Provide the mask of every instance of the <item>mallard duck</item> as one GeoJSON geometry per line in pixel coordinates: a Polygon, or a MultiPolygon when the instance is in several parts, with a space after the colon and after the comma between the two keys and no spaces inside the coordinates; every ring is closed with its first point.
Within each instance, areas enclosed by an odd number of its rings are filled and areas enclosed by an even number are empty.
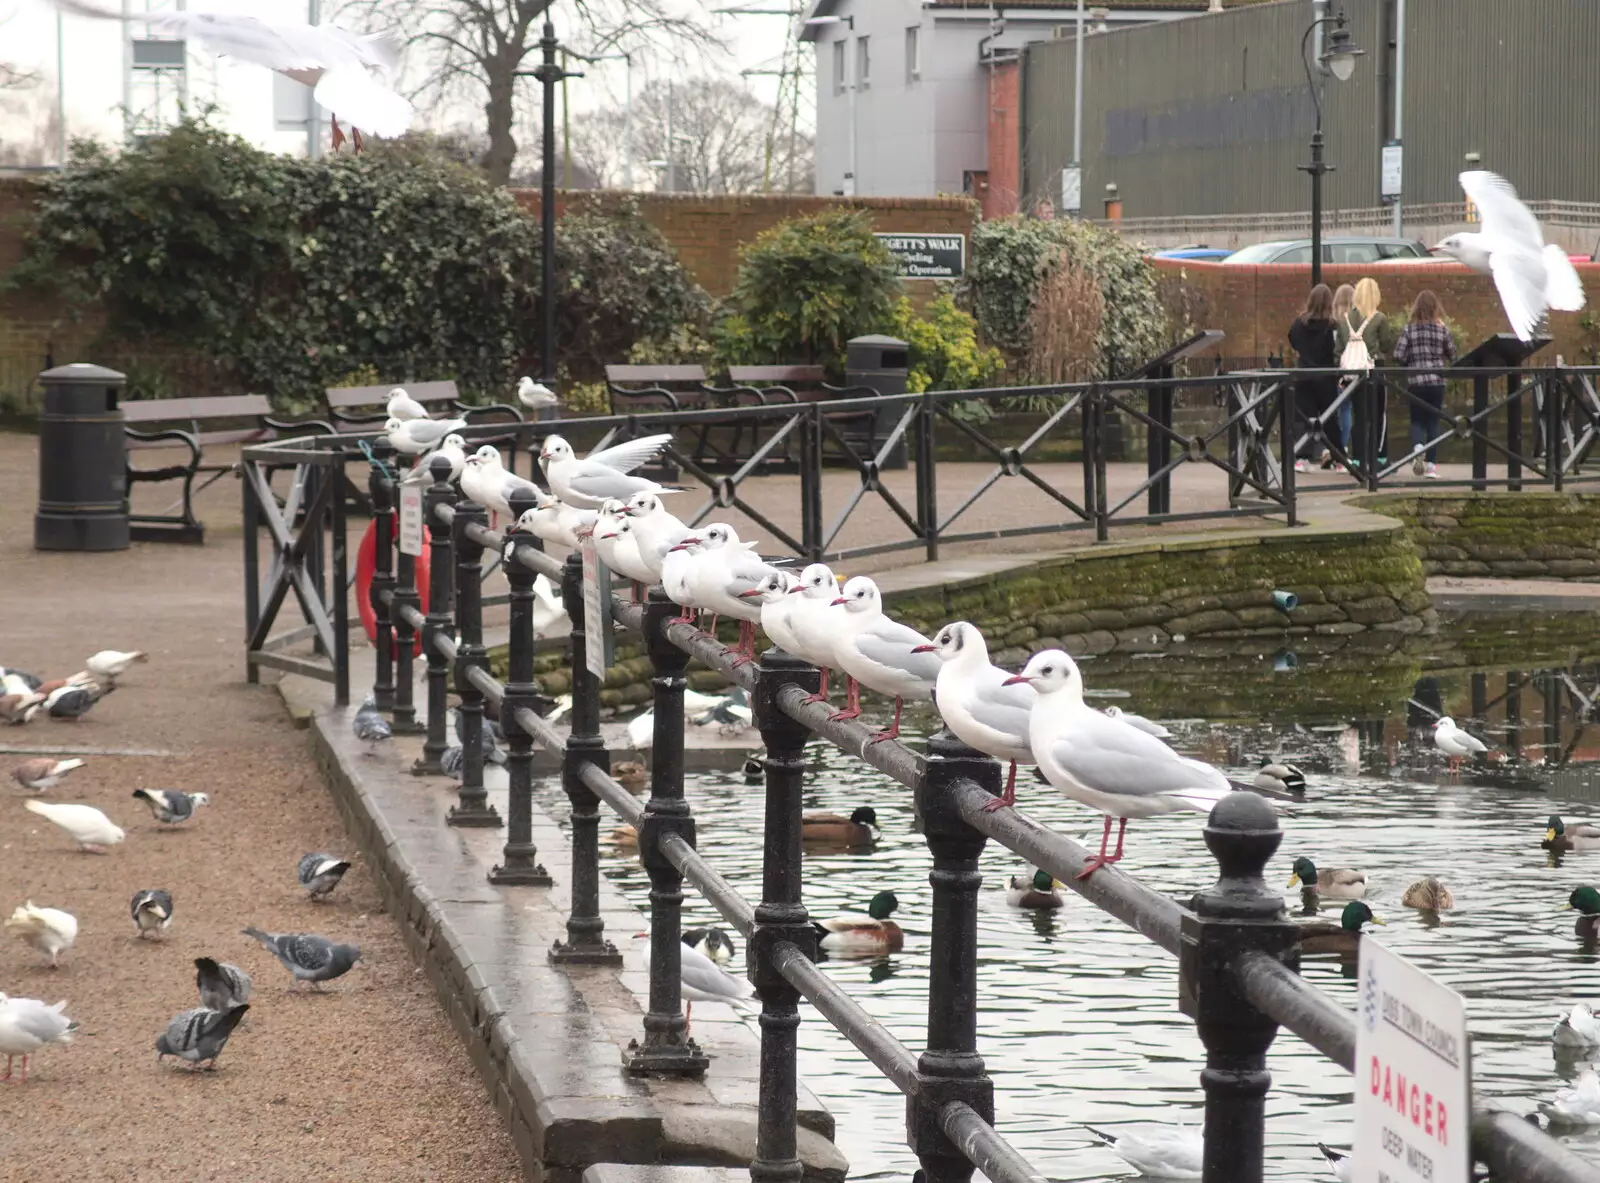
{"type": "Polygon", "coordinates": [[[899,951],[903,948],[904,934],[898,925],[889,918],[898,906],[898,899],[892,891],[883,891],[875,895],[868,904],[867,914],[847,913],[813,923],[821,948],[832,954],[844,956],[870,956],[899,951]]]}
{"type": "Polygon", "coordinates": [[[636,828],[630,824],[624,824],[615,828],[610,835],[611,841],[617,846],[623,848],[636,848],[638,844],[638,838],[636,828]]]}
{"type": "Polygon", "coordinates": [[[1034,910],[1052,910],[1061,908],[1065,902],[1057,889],[1059,885],[1048,872],[1039,869],[1031,876],[1015,876],[1010,878],[1006,895],[1008,906],[1034,910]]]}
{"type": "Polygon", "coordinates": [[[1453,896],[1441,880],[1432,875],[1411,884],[1404,893],[1402,903],[1407,907],[1431,911],[1441,911],[1453,908],[1453,896]]]}
{"type": "Polygon", "coordinates": [[[698,927],[685,930],[680,935],[685,946],[700,953],[719,965],[724,965],[731,961],[737,951],[730,936],[722,929],[715,927],[698,927]]]}
{"type": "Polygon", "coordinates": [[[746,783],[754,784],[759,783],[764,779],[766,767],[764,759],[758,755],[753,754],[746,757],[741,768],[742,775],[746,783]]]}
{"type": "Polygon", "coordinates": [[[802,833],[804,841],[838,843],[857,846],[870,844],[876,838],[878,825],[875,812],[871,806],[856,807],[848,817],[836,813],[815,811],[805,813],[802,818],[802,833]]]}
{"type": "Polygon", "coordinates": [[[1297,766],[1284,762],[1270,761],[1264,760],[1253,778],[1253,787],[1270,791],[1276,791],[1296,796],[1303,795],[1306,789],[1306,781],[1303,773],[1297,766]]]}
{"type": "Polygon", "coordinates": [[[1600,849],[1600,827],[1585,823],[1577,823],[1567,826],[1559,816],[1551,815],[1547,820],[1547,831],[1540,848],[1555,851],[1583,851],[1600,849]]]}
{"type": "Polygon", "coordinates": [[[1303,884],[1314,887],[1320,894],[1330,898],[1357,899],[1364,897],[1367,890],[1365,873],[1351,869],[1318,869],[1310,858],[1302,856],[1294,860],[1288,886],[1293,887],[1303,884]]]}
{"type": "Polygon", "coordinates": [[[1575,935],[1586,940],[1593,940],[1600,936],[1600,892],[1591,886],[1584,886],[1573,891],[1569,897],[1568,909],[1578,910],[1581,914],[1575,924],[1575,935]]]}
{"type": "Polygon", "coordinates": [[[1364,923],[1383,925],[1384,921],[1377,917],[1364,902],[1353,901],[1344,908],[1338,925],[1320,917],[1300,922],[1300,948],[1303,953],[1332,953],[1351,957],[1357,952],[1364,923]]]}
{"type": "Polygon", "coordinates": [[[1552,1102],[1540,1102],[1538,1108],[1554,1125],[1577,1126],[1588,1126],[1600,1124],[1600,1080],[1592,1068],[1583,1071],[1571,1087],[1558,1089],[1552,1102]]]}
{"type": "Polygon", "coordinates": [[[632,761],[618,762],[611,770],[611,776],[623,787],[630,792],[639,793],[649,786],[649,771],[643,763],[632,761]]]}
{"type": "Polygon", "coordinates": [[[1556,1047],[1575,1051],[1600,1047],[1600,1023],[1589,1004],[1576,1003],[1569,1015],[1560,1017],[1552,1033],[1552,1041],[1556,1047]]]}

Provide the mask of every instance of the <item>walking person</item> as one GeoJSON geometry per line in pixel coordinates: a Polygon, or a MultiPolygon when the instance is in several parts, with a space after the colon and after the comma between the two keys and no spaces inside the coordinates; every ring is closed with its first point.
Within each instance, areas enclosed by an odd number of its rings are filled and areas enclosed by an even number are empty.
{"type": "MultiPolygon", "coordinates": [[[[1381,294],[1377,281],[1364,276],[1356,285],[1342,285],[1334,294],[1334,315],[1340,368],[1349,371],[1371,370],[1382,359],[1388,332],[1388,320],[1380,309],[1381,294]],[[1352,348],[1353,336],[1358,343],[1352,348]]],[[[1364,386],[1347,375],[1345,383],[1351,387],[1339,406],[1339,428],[1343,447],[1352,461],[1360,458],[1360,446],[1356,441],[1365,439],[1365,426],[1369,402],[1373,403],[1380,420],[1374,459],[1386,457],[1386,423],[1384,388],[1380,382],[1364,386]]]]}
{"type": "MultiPolygon", "coordinates": [[[[1297,355],[1299,368],[1333,370],[1338,365],[1332,291],[1326,284],[1317,284],[1310,291],[1304,308],[1289,330],[1288,340],[1297,355]]],[[[1321,416],[1332,406],[1338,392],[1338,379],[1336,375],[1297,378],[1295,388],[1298,423],[1296,427],[1296,471],[1309,471],[1308,457],[1314,442],[1327,432],[1321,416]]],[[[1327,461],[1331,453],[1323,447],[1318,459],[1327,461]]]]}
{"type": "Polygon", "coordinates": [[[1428,479],[1438,479],[1436,445],[1424,446],[1437,435],[1446,386],[1444,375],[1433,369],[1446,367],[1455,360],[1455,347],[1452,335],[1443,321],[1443,311],[1437,296],[1430,290],[1423,290],[1417,296],[1412,307],[1409,321],[1401,333],[1394,352],[1395,361],[1414,370],[1407,377],[1414,473],[1428,479]]]}

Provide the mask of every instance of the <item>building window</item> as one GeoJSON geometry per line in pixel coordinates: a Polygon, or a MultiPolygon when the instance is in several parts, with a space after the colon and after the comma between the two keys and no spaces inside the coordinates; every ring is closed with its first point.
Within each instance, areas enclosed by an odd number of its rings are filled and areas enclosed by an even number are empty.
{"type": "Polygon", "coordinates": [[[869,39],[866,35],[856,39],[857,53],[857,70],[856,81],[858,86],[862,88],[870,87],[871,81],[869,39]]]}
{"type": "Polygon", "coordinates": [[[919,27],[913,26],[905,30],[906,80],[908,85],[919,80],[921,75],[919,27]]]}
{"type": "Polygon", "coordinates": [[[846,61],[847,45],[844,39],[833,42],[833,94],[843,94],[846,88],[846,61]]]}

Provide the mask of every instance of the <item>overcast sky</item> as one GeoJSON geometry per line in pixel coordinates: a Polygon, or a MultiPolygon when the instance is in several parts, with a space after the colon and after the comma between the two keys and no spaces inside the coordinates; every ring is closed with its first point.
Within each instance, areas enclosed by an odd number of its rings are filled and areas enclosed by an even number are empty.
{"type": "MultiPolygon", "coordinates": [[[[113,144],[122,137],[122,50],[119,24],[68,16],[64,18],[66,124],[69,136],[92,135],[113,144]]],[[[0,42],[6,62],[39,75],[40,83],[27,93],[12,92],[0,112],[0,143],[32,142],[56,101],[57,57],[57,11],[44,0],[0,0],[0,42]]],[[[287,151],[302,150],[306,134],[273,130],[274,75],[266,69],[217,58],[196,46],[189,50],[190,102],[218,107],[217,123],[262,146],[287,151]]],[[[685,0],[703,7],[731,52],[697,57],[692,69],[666,61],[635,63],[633,84],[636,94],[653,75],[684,77],[686,72],[712,72],[737,77],[741,69],[775,67],[788,23],[782,16],[715,16],[710,9],[741,3],[746,7],[781,8],[785,3],[755,3],[750,0],[685,0]]],[[[623,104],[626,71],[620,61],[581,66],[587,76],[567,83],[573,115],[596,106],[623,104]]],[[[189,0],[193,10],[246,13],[266,19],[306,18],[300,3],[283,6],[248,0],[189,0]]],[[[444,111],[419,113],[418,125],[442,130],[452,126],[482,129],[482,111],[464,102],[444,111]]],[[[777,79],[753,76],[748,83],[765,101],[772,101],[777,79]]],[[[175,0],[130,0],[136,11],[173,9],[175,0]]],[[[523,108],[530,116],[537,110],[537,83],[529,78],[523,108]]],[[[535,122],[519,127],[518,143],[530,148],[535,122]]],[[[558,36],[568,24],[559,0],[554,11],[558,36]]],[[[121,0],[93,0],[108,8],[120,8],[121,0]]],[[[531,166],[531,155],[520,156],[519,166],[531,166]]],[[[809,100],[809,82],[802,95],[809,100]]]]}

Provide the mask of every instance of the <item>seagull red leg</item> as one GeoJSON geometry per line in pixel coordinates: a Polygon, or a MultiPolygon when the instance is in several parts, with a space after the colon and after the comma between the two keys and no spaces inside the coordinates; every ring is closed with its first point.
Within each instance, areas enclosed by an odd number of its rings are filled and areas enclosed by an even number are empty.
{"type": "Polygon", "coordinates": [[[847,681],[847,700],[844,708],[830,716],[830,721],[840,721],[858,718],[861,712],[859,701],[859,687],[855,678],[851,677],[847,681]]]}
{"type": "Polygon", "coordinates": [[[1085,879],[1097,870],[1109,864],[1112,860],[1107,857],[1106,849],[1109,839],[1112,819],[1108,814],[1104,820],[1104,824],[1101,847],[1098,855],[1090,860],[1083,870],[1075,877],[1079,880],[1085,879]]]}
{"type": "Polygon", "coordinates": [[[993,812],[1005,807],[1015,806],[1015,787],[1017,764],[1014,760],[1010,762],[1007,782],[1001,797],[993,798],[982,807],[984,812],[993,812]]]}
{"type": "Polygon", "coordinates": [[[868,742],[875,743],[880,741],[897,739],[900,731],[900,724],[903,707],[903,699],[897,695],[895,702],[895,712],[893,721],[890,728],[874,735],[868,742]]]}
{"type": "Polygon", "coordinates": [[[829,667],[823,666],[820,672],[820,683],[818,692],[807,697],[804,701],[808,703],[821,701],[826,702],[828,698],[829,667]]]}
{"type": "Polygon", "coordinates": [[[1123,856],[1124,837],[1128,822],[1128,818],[1122,818],[1119,822],[1119,826],[1115,853],[1106,861],[1109,863],[1117,863],[1123,856]]]}

